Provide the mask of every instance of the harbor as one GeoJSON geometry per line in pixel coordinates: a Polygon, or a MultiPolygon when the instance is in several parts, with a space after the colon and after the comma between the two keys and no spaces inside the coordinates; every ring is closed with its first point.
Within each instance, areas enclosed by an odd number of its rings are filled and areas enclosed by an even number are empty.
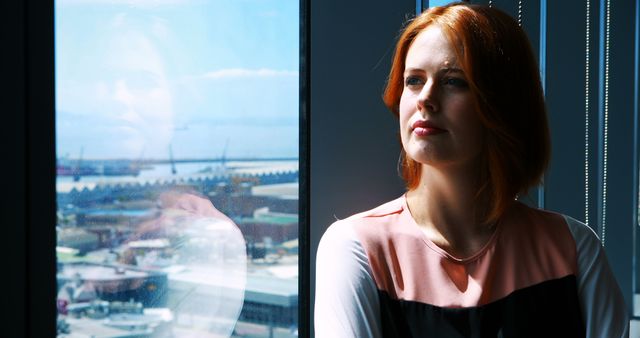
{"type": "Polygon", "coordinates": [[[95,171],[84,168],[86,175],[60,175],[57,180],[58,296],[58,337],[297,337],[298,292],[298,161],[281,160],[204,161],[145,164],[139,172],[120,175],[97,175],[95,171]]]}

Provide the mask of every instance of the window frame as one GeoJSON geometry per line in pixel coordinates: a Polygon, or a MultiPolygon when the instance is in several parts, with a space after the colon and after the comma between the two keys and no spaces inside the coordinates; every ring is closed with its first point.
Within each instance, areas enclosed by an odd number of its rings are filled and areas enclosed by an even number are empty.
{"type": "MultiPolygon", "coordinates": [[[[2,224],[6,225],[6,236],[2,248],[3,255],[13,259],[6,263],[10,275],[2,284],[8,292],[7,303],[10,309],[6,326],[2,332],[12,337],[55,337],[57,312],[56,305],[56,238],[55,225],[56,220],[55,121],[55,71],[54,0],[24,0],[3,2],[1,6],[2,43],[6,52],[0,53],[0,62],[4,76],[2,96],[8,112],[1,132],[5,146],[2,155],[7,161],[0,171],[7,180],[2,197],[2,224]]],[[[309,0],[300,0],[300,61],[299,152],[300,156],[299,267],[299,278],[298,331],[300,336],[309,336],[309,289],[308,206],[308,153],[309,71],[308,67],[309,37],[309,0]]]]}
{"type": "Polygon", "coordinates": [[[53,1],[26,0],[15,2],[3,2],[2,7],[2,36],[3,52],[0,57],[3,70],[4,89],[1,94],[7,109],[6,120],[2,127],[2,135],[7,153],[1,173],[7,178],[6,189],[2,197],[2,223],[7,231],[3,248],[4,256],[12,260],[6,263],[9,268],[9,277],[5,279],[10,312],[5,330],[8,336],[41,337],[50,336],[56,332],[56,294],[55,225],[56,216],[55,205],[55,153],[54,56],[53,1]]]}

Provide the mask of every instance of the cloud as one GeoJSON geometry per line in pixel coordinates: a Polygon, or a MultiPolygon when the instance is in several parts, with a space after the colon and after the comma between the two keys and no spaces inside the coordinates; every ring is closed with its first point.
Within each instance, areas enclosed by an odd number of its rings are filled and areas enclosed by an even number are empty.
{"type": "Polygon", "coordinates": [[[121,27],[125,24],[125,20],[127,15],[126,13],[118,13],[113,19],[111,23],[112,27],[117,28],[121,27]]]}
{"type": "Polygon", "coordinates": [[[278,11],[274,10],[269,10],[267,11],[263,11],[265,12],[258,13],[258,16],[270,18],[274,18],[279,16],[279,15],[278,11]]]}
{"type": "Polygon", "coordinates": [[[101,100],[108,99],[109,95],[109,90],[108,85],[105,81],[100,81],[94,84],[94,92],[96,100],[101,100]]]}
{"type": "Polygon", "coordinates": [[[167,20],[159,17],[154,17],[153,22],[151,27],[151,31],[155,37],[162,39],[166,39],[167,38],[171,35],[171,31],[167,23],[167,20]]]}
{"type": "Polygon", "coordinates": [[[298,71],[284,70],[278,70],[263,68],[257,69],[231,68],[229,69],[223,69],[210,72],[207,73],[202,76],[203,78],[212,79],[237,78],[254,77],[298,77],[298,71]]]}

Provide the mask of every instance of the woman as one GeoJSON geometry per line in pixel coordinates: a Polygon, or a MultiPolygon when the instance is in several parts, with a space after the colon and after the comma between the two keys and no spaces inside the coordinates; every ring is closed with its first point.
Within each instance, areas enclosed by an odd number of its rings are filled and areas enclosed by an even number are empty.
{"type": "Polygon", "coordinates": [[[402,174],[408,189],[403,196],[376,208],[334,223],[323,236],[318,250],[315,316],[316,337],[627,337],[629,323],[623,298],[608,265],[604,251],[593,231],[583,224],[567,216],[528,207],[515,199],[539,182],[549,160],[550,142],[542,90],[536,62],[525,34],[511,17],[494,8],[459,3],[429,9],[406,27],[398,42],[384,97],[385,104],[398,117],[402,147],[402,174]]]}

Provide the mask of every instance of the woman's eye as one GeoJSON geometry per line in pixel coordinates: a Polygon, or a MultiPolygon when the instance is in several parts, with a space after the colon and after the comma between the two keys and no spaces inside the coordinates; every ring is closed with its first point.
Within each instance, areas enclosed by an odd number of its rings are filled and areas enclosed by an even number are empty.
{"type": "Polygon", "coordinates": [[[423,84],[424,82],[421,78],[414,76],[410,76],[405,79],[405,85],[408,86],[419,86],[423,84]]]}
{"type": "Polygon", "coordinates": [[[447,78],[443,80],[444,85],[451,86],[459,88],[467,88],[468,84],[467,83],[464,79],[452,77],[453,78],[447,78]]]}

